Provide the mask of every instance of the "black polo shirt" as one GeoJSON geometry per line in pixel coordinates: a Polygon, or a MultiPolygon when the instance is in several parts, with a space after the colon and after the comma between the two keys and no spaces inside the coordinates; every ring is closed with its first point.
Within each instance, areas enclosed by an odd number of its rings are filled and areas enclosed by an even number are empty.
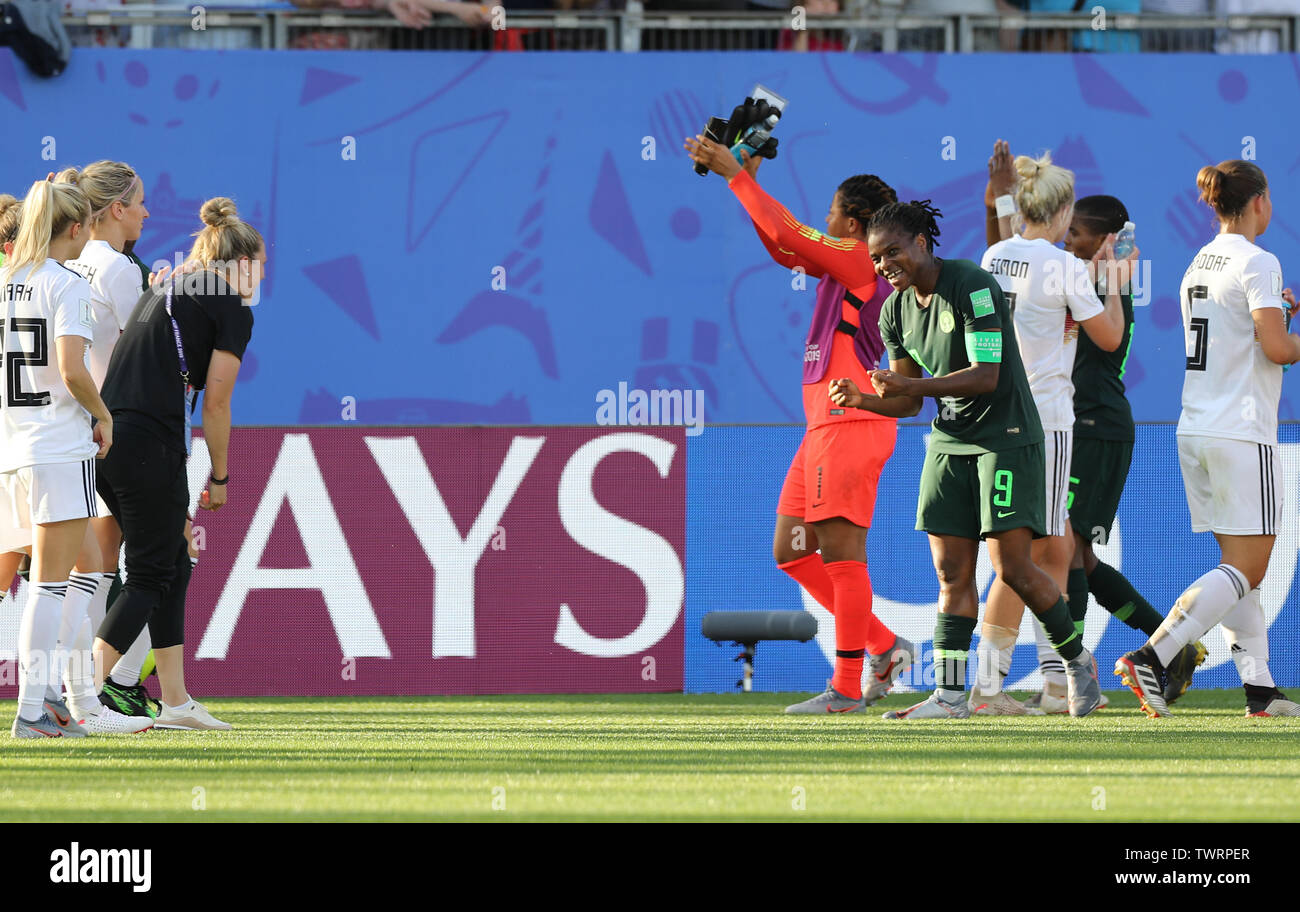
{"type": "MultiPolygon", "coordinates": [[[[181,452],[185,451],[185,400],[174,333],[165,306],[165,290],[171,279],[161,287],[146,290],[135,307],[111,357],[101,394],[116,424],[126,425],[147,431],[181,452]]],[[[204,389],[213,350],[227,351],[241,359],[252,336],[253,311],[224,279],[209,271],[177,277],[171,307],[181,334],[191,384],[198,390],[204,389]]]]}

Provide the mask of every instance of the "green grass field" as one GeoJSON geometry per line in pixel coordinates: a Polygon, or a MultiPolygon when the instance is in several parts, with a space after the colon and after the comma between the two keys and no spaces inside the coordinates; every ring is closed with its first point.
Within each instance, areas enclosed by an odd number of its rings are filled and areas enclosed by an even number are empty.
{"type": "MultiPolygon", "coordinates": [[[[1300,819],[1300,719],[1246,719],[1240,691],[1189,693],[1167,720],[1147,720],[1128,692],[1110,693],[1112,707],[1080,721],[1062,717],[975,718],[966,722],[884,722],[878,712],[915,701],[908,695],[890,697],[866,716],[786,717],[780,711],[791,695],[524,696],[459,698],[212,699],[206,704],[236,730],[204,733],[153,731],[136,736],[20,741],[0,736],[0,821],[65,821],[772,820],[1280,821],[1300,819]]],[[[10,720],[16,704],[6,701],[0,711],[10,720]]]]}

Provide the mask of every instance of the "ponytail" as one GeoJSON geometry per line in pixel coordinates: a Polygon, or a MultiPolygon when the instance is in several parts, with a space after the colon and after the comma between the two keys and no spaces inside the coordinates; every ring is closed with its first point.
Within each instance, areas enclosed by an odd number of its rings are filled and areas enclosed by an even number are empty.
{"type": "Polygon", "coordinates": [[[51,241],[74,224],[88,222],[91,207],[84,193],[76,185],[42,180],[33,183],[22,204],[12,257],[5,262],[0,283],[5,285],[15,271],[25,266],[42,264],[47,258],[51,241]]]}

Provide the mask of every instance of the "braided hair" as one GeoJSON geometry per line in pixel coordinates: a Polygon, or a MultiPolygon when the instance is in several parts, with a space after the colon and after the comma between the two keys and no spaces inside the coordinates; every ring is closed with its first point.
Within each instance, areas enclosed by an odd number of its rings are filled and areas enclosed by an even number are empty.
{"type": "Polygon", "coordinates": [[[875,212],[884,206],[897,201],[896,191],[875,174],[859,174],[844,180],[837,189],[841,211],[846,218],[854,218],[865,228],[875,212]]]}
{"type": "Polygon", "coordinates": [[[931,253],[938,244],[937,237],[941,234],[936,220],[942,217],[941,211],[931,205],[929,199],[904,203],[893,202],[882,207],[873,214],[868,227],[869,231],[900,229],[910,237],[924,235],[927,242],[927,248],[931,253]]]}

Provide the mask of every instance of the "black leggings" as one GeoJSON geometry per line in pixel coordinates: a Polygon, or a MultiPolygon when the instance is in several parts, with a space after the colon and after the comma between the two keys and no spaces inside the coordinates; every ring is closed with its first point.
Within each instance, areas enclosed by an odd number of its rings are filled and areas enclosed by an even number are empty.
{"type": "Polygon", "coordinates": [[[185,454],[169,447],[151,433],[119,423],[115,428],[114,443],[97,472],[97,490],[121,527],[124,542],[127,582],[108,610],[97,635],[121,654],[129,648],[147,624],[154,649],[183,644],[185,593],[192,567],[183,533],[189,499],[185,454]]]}

